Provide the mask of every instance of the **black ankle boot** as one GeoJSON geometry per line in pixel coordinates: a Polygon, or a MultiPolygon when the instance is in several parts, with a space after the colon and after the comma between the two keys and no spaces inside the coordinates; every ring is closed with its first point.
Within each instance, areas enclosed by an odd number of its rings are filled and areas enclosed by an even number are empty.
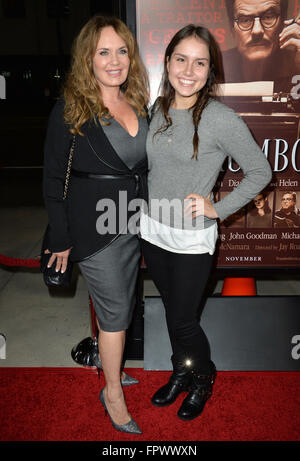
{"type": "Polygon", "coordinates": [[[200,374],[200,372],[194,369],[191,371],[192,375],[191,384],[191,390],[187,396],[184,400],[177,414],[180,419],[185,420],[191,420],[195,418],[201,414],[204,408],[205,404],[212,394],[212,389],[213,385],[216,375],[216,370],[215,366],[211,361],[211,372],[207,375],[200,374]]]}
{"type": "Polygon", "coordinates": [[[168,383],[161,387],[153,396],[151,400],[152,404],[156,406],[166,406],[171,405],[182,392],[188,392],[190,389],[191,378],[191,374],[189,369],[183,365],[175,362],[172,357],[173,367],[174,370],[170,378],[168,383]]]}

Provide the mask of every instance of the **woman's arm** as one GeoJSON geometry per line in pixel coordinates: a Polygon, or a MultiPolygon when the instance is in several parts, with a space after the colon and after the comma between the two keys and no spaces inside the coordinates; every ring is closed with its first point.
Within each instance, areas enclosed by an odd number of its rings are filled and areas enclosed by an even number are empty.
{"type": "Polygon", "coordinates": [[[63,252],[71,248],[72,244],[68,228],[67,218],[63,196],[69,151],[71,144],[72,136],[64,122],[63,115],[64,103],[60,99],[55,105],[49,117],[47,132],[44,148],[44,164],[43,187],[43,192],[45,204],[48,213],[49,225],[49,249],[54,253],[63,252]]]}
{"type": "Polygon", "coordinates": [[[261,192],[272,179],[272,171],[268,161],[254,139],[246,124],[239,115],[232,110],[226,107],[226,113],[220,113],[215,124],[216,130],[215,134],[217,143],[224,153],[232,157],[240,167],[244,173],[244,177],[238,186],[222,199],[214,204],[214,208],[219,218],[223,220],[250,202],[257,194],[261,192]]]}

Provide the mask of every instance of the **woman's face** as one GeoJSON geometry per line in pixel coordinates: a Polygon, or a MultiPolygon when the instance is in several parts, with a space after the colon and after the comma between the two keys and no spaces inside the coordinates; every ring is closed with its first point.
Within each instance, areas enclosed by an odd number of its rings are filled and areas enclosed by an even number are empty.
{"type": "Polygon", "coordinates": [[[208,45],[202,40],[193,36],[181,40],[175,48],[167,64],[168,75],[169,81],[175,91],[175,96],[174,107],[179,108],[189,108],[195,103],[199,92],[205,85],[209,76],[210,60],[208,45]]]}
{"type": "Polygon", "coordinates": [[[116,33],[113,27],[109,26],[102,29],[93,59],[93,69],[96,80],[97,80],[101,90],[104,91],[109,88],[120,87],[126,80],[128,75],[130,63],[127,46],[123,39],[116,33]]]}

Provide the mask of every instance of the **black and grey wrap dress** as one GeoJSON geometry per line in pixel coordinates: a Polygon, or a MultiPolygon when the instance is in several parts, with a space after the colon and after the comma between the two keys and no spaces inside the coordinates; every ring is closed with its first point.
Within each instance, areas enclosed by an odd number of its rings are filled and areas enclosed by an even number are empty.
{"type": "MultiPolygon", "coordinates": [[[[128,233],[121,233],[108,245],[90,257],[85,259],[78,263],[81,271],[86,281],[90,296],[91,296],[101,330],[110,332],[126,330],[130,325],[135,304],[135,293],[140,257],[140,243],[137,234],[128,233]]],[[[102,127],[109,141],[123,162],[131,169],[146,156],[145,145],[148,128],[147,119],[138,116],[139,126],[137,135],[133,138],[115,119],[110,119],[110,125],[102,127]]]]}

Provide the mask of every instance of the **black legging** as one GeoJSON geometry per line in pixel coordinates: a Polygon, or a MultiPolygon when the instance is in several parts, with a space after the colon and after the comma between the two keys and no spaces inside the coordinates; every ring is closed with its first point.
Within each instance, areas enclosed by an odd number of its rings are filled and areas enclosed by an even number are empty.
{"type": "Polygon", "coordinates": [[[211,269],[213,258],[209,253],[201,254],[186,254],[170,252],[148,242],[142,239],[142,250],[148,270],[155,284],[161,295],[165,308],[167,325],[175,362],[191,359],[198,369],[203,373],[209,373],[210,349],[207,338],[203,330],[199,324],[199,307],[203,294],[211,269]]]}

